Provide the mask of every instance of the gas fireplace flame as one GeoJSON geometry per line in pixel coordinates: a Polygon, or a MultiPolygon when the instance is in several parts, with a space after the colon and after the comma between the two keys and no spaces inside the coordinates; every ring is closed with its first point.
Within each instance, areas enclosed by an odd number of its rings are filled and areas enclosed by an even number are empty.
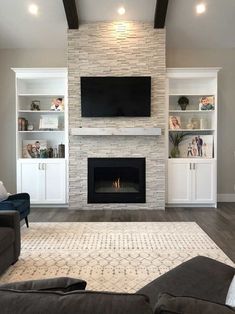
{"type": "Polygon", "coordinates": [[[116,178],[118,179],[114,180],[112,184],[113,188],[118,189],[120,189],[121,185],[120,182],[120,178],[116,178]]]}

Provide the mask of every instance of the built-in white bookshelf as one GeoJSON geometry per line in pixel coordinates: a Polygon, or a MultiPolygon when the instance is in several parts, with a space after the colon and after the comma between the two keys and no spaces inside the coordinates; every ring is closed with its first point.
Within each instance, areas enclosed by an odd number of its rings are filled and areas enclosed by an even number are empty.
{"type": "Polygon", "coordinates": [[[218,110],[217,89],[217,77],[219,68],[167,68],[168,88],[168,107],[166,140],[168,144],[167,147],[167,160],[168,168],[167,185],[168,189],[167,194],[167,201],[168,205],[216,206],[217,170],[217,114],[218,110]],[[188,105],[182,110],[178,102],[181,97],[186,97],[188,105]],[[171,143],[176,142],[177,136],[184,137],[178,146],[171,143]],[[204,101],[210,104],[208,107],[202,105],[202,98],[207,97],[204,101]]]}
{"type": "Polygon", "coordinates": [[[67,87],[67,68],[14,68],[16,80],[16,148],[17,170],[17,192],[29,192],[32,204],[67,204],[67,171],[68,149],[67,87]],[[60,107],[56,110],[51,107],[55,99],[62,99],[60,107]],[[34,154],[36,141],[40,143],[40,148],[34,154]],[[59,146],[65,149],[59,151],[59,146]],[[36,106],[31,105],[36,103],[36,106]]]}

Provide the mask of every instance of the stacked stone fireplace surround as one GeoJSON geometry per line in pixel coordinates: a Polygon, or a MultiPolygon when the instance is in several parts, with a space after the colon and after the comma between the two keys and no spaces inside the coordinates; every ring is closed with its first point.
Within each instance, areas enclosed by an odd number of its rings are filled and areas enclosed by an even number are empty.
{"type": "Polygon", "coordinates": [[[165,205],[165,134],[166,116],[165,95],[166,91],[165,64],[165,30],[154,30],[152,24],[135,22],[98,22],[100,23],[85,24],[80,26],[79,30],[68,30],[68,82],[69,104],[69,129],[84,127],[100,128],[151,127],[158,127],[162,129],[162,135],[158,136],[79,136],[69,135],[69,209],[164,209],[165,205]],[[80,76],[151,76],[152,80],[151,87],[151,117],[141,117],[85,118],[81,117],[80,82],[80,76]],[[146,203],[124,204],[109,203],[105,204],[87,204],[87,158],[95,158],[137,157],[146,158],[146,203]]]}

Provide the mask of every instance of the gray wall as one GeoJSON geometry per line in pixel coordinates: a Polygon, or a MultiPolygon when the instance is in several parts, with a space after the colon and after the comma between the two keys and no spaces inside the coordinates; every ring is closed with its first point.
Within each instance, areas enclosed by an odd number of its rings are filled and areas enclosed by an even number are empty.
{"type": "Polygon", "coordinates": [[[219,74],[218,89],[218,98],[219,102],[218,113],[218,194],[234,194],[235,174],[235,158],[234,154],[235,148],[235,133],[234,135],[235,121],[235,49],[208,50],[208,49],[193,50],[187,49],[167,49],[167,67],[223,67],[219,74]]]}
{"type": "MultiPolygon", "coordinates": [[[[234,164],[235,138],[234,134],[235,116],[234,104],[235,96],[235,49],[211,50],[167,49],[167,67],[195,67],[221,66],[223,68],[219,75],[219,106],[218,159],[218,193],[229,194],[234,193],[233,186],[235,182],[235,169],[234,164]]],[[[14,92],[15,88],[14,75],[10,68],[15,67],[55,67],[66,66],[66,52],[62,50],[0,50],[0,93],[1,97],[0,106],[0,180],[4,181],[6,186],[9,191],[14,192],[16,187],[15,164],[15,97],[14,92]]]]}
{"type": "Polygon", "coordinates": [[[0,180],[3,181],[8,191],[12,193],[16,192],[16,177],[15,136],[16,132],[15,121],[15,81],[14,72],[10,69],[13,67],[63,67],[67,65],[67,60],[66,51],[50,49],[44,50],[21,50],[17,49],[5,50],[1,49],[0,52],[0,123],[0,180]]]}

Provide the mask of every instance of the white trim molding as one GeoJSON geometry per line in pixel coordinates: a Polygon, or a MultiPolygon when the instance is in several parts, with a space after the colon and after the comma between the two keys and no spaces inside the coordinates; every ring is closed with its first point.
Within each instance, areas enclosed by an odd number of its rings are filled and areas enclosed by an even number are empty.
{"type": "Polygon", "coordinates": [[[235,194],[218,194],[218,202],[235,202],[235,194]]]}

